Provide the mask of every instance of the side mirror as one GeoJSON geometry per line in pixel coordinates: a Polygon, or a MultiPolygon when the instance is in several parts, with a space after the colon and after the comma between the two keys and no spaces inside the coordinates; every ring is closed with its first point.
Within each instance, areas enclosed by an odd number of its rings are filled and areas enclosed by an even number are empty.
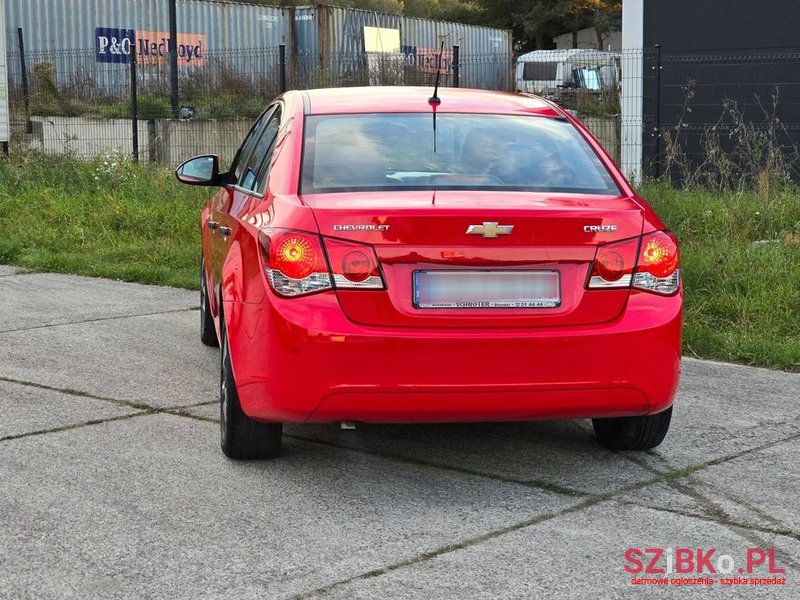
{"type": "Polygon", "coordinates": [[[180,182],[191,185],[210,186],[224,186],[227,182],[226,174],[219,174],[219,157],[216,155],[203,155],[189,159],[178,166],[175,172],[177,178],[180,182]]]}

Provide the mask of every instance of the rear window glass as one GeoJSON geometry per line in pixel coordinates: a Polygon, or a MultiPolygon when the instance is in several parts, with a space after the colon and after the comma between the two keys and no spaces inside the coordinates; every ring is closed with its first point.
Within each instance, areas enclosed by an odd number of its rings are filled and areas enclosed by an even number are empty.
{"type": "Polygon", "coordinates": [[[565,192],[593,194],[618,194],[619,190],[602,162],[579,132],[568,122],[547,117],[474,114],[437,114],[435,136],[432,113],[317,115],[307,117],[300,190],[304,193],[428,189],[565,192]]]}

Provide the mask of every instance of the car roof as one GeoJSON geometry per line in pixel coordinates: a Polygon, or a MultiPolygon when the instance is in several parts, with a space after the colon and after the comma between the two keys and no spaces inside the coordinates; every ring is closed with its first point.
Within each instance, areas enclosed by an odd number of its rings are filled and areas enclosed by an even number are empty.
{"type": "MultiPolygon", "coordinates": [[[[310,115],[327,114],[341,114],[383,112],[425,112],[432,109],[428,101],[433,92],[433,87],[372,86],[366,87],[332,88],[307,90],[302,92],[305,96],[305,113],[310,115]]],[[[440,87],[438,94],[441,101],[436,110],[441,113],[451,112],[499,114],[535,114],[548,117],[563,118],[563,113],[544,99],[528,94],[514,94],[494,91],[458,88],[440,87]]]]}

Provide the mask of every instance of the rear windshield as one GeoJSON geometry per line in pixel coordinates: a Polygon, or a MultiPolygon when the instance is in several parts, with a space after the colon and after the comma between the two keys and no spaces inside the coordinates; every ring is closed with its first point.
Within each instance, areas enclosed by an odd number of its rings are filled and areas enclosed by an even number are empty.
{"type": "Polygon", "coordinates": [[[604,165],[580,133],[568,122],[547,117],[474,114],[437,114],[435,135],[432,113],[412,113],[324,115],[309,116],[306,121],[301,187],[303,193],[398,190],[476,190],[562,192],[613,195],[619,194],[619,190],[604,165]]]}

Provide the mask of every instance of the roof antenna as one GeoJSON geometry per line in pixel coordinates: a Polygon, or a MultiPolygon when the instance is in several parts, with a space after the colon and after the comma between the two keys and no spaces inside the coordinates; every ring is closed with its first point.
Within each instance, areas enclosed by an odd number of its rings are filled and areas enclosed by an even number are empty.
{"type": "Polygon", "coordinates": [[[433,150],[436,154],[436,108],[441,104],[441,100],[438,95],[438,90],[440,78],[444,43],[444,38],[441,42],[440,52],[438,57],[435,84],[433,95],[429,98],[428,102],[433,111],[433,150]]]}
{"type": "Polygon", "coordinates": [[[440,78],[442,60],[444,44],[444,40],[442,40],[439,54],[437,64],[437,69],[435,82],[435,86],[433,94],[429,99],[429,104],[432,106],[436,106],[440,104],[441,100],[438,96],[438,90],[440,78]]]}

